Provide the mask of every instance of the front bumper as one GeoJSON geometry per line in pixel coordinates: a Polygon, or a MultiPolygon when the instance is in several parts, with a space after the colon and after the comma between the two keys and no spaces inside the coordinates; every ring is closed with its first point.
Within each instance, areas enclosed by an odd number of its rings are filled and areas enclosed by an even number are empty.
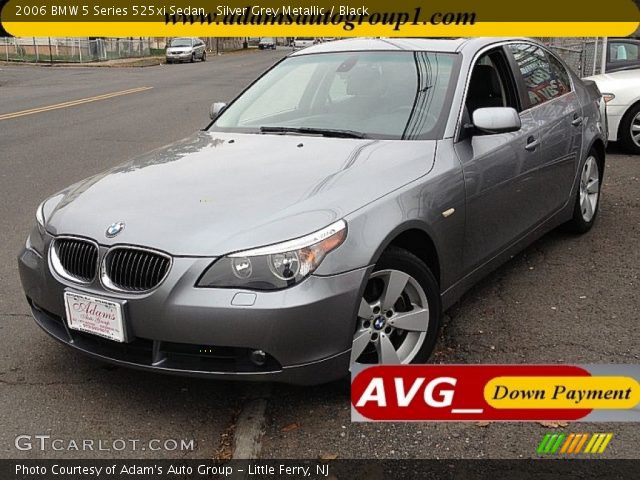
{"type": "Polygon", "coordinates": [[[166,54],[166,60],[169,61],[183,61],[190,60],[192,56],[192,52],[186,52],[188,53],[172,54],[166,54]]]}
{"type": "Polygon", "coordinates": [[[606,105],[607,112],[608,128],[608,141],[617,141],[620,139],[618,137],[620,124],[628,106],[624,105],[606,105]]]}
{"type": "Polygon", "coordinates": [[[27,245],[18,258],[21,281],[35,319],[39,326],[58,340],[95,357],[122,365],[167,373],[230,379],[264,380],[303,384],[318,384],[338,379],[348,373],[350,351],[361,287],[367,274],[366,268],[328,277],[312,276],[294,287],[276,292],[251,292],[237,289],[195,288],[196,281],[213,259],[176,257],[165,281],[155,291],[140,295],[121,294],[108,291],[97,282],[80,286],[61,278],[50,270],[45,255],[52,238],[44,240],[44,250],[40,253],[27,245]],[[123,344],[69,329],[66,324],[63,294],[65,289],[109,299],[125,301],[124,313],[129,342],[123,344]],[[249,360],[253,350],[261,350],[267,353],[267,362],[260,367],[249,360]],[[239,293],[242,297],[242,305],[236,305],[239,293]]]}

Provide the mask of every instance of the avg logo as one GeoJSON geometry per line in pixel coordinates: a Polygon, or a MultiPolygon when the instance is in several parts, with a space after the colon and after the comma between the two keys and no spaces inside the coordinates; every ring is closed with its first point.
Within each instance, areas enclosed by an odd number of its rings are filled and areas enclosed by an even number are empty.
{"type": "Polygon", "coordinates": [[[591,434],[585,433],[574,433],[567,435],[563,433],[549,433],[544,436],[537,449],[537,454],[600,454],[604,452],[613,436],[613,433],[595,433],[591,434]]]}

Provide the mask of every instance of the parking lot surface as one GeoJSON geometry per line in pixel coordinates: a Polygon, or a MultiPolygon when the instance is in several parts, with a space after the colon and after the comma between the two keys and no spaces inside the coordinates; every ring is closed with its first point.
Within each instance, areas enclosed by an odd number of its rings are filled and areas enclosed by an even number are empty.
{"type": "MultiPolygon", "coordinates": [[[[309,388],[274,385],[266,388],[248,384],[200,380],[149,374],[105,365],[57,344],[32,322],[19,284],[16,257],[34,221],[34,212],[40,200],[70,184],[127,160],[131,157],[184,137],[207,124],[210,103],[229,100],[258,75],[285,54],[285,50],[226,54],[203,63],[139,68],[67,68],[0,65],[0,189],[2,196],[0,230],[0,458],[124,458],[216,458],[228,455],[236,420],[252,397],[266,398],[265,428],[260,455],[272,458],[532,458],[542,436],[551,429],[570,431],[612,431],[615,437],[604,455],[609,458],[640,458],[638,424],[581,424],[577,426],[502,423],[430,424],[351,424],[348,397],[341,383],[309,388]],[[47,435],[67,441],[102,440],[103,450],[15,449],[17,435],[47,435]],[[164,440],[195,440],[194,449],[179,449],[164,440]],[[141,441],[121,452],[113,448],[116,439],[141,441]]],[[[638,340],[640,252],[640,158],[625,154],[614,145],[609,148],[599,218],[592,232],[580,237],[553,231],[485,279],[448,312],[434,363],[640,363],[640,346],[638,340]]]]}

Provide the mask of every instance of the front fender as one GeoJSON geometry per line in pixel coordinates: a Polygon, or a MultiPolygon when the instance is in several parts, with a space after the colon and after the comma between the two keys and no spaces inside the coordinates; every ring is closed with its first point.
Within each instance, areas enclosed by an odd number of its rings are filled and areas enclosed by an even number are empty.
{"type": "Polygon", "coordinates": [[[327,256],[315,274],[320,275],[330,275],[368,266],[374,265],[384,250],[402,233],[414,229],[422,231],[430,237],[436,249],[440,264],[440,281],[442,290],[446,289],[460,277],[462,270],[462,248],[464,235],[465,213],[465,198],[462,171],[450,141],[441,141],[438,145],[434,167],[429,174],[369,204],[347,216],[348,234],[344,244],[327,256]],[[453,208],[455,213],[445,218],[442,213],[453,208]]]}

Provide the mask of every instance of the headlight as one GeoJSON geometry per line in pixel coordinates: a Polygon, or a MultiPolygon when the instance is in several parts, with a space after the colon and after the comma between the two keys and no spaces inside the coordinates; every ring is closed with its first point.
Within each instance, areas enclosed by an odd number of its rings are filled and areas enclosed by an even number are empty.
{"type": "Polygon", "coordinates": [[[343,243],[347,232],[346,223],[341,220],[331,225],[304,237],[274,245],[231,254],[216,260],[205,272],[196,286],[203,287],[227,287],[244,288],[260,290],[273,290],[289,287],[301,281],[316,270],[326,255],[343,243]]]}
{"type": "Polygon", "coordinates": [[[38,207],[36,211],[36,218],[38,226],[41,231],[45,231],[45,228],[44,205],[46,201],[43,201],[38,207]]]}

